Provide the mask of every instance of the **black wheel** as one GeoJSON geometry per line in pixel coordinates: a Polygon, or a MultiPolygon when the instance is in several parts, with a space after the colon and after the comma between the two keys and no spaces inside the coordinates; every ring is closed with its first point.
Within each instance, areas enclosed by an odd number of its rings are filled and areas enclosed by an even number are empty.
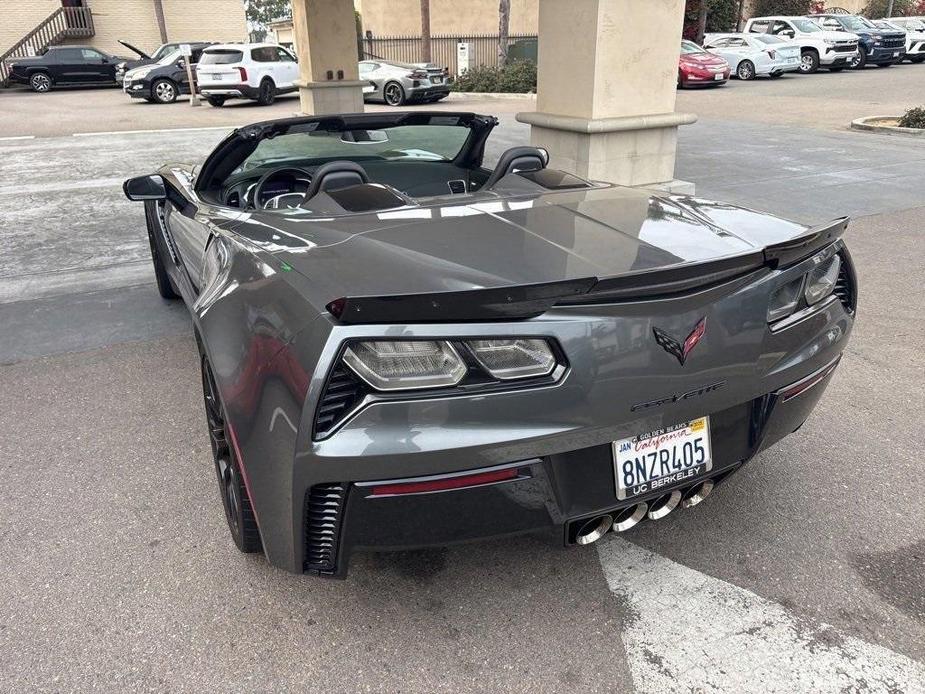
{"type": "Polygon", "coordinates": [[[210,96],[205,98],[211,106],[216,107],[222,107],[227,99],[223,96],[210,96]]]}
{"type": "Polygon", "coordinates": [[[167,272],[160,254],[154,235],[154,231],[159,223],[157,217],[156,202],[145,202],[147,231],[155,276],[158,291],[161,297],[168,300],[174,300],[180,298],[174,287],[167,272]]]}
{"type": "Polygon", "coordinates": [[[165,78],[161,78],[154,81],[151,87],[151,93],[156,102],[164,104],[176,102],[179,91],[175,83],[165,78]]]}
{"type": "Polygon", "coordinates": [[[756,74],[754,64],[749,60],[742,60],[737,67],[736,72],[736,76],[741,80],[751,80],[755,78],[756,74]]]}
{"type": "Polygon", "coordinates": [[[45,93],[51,90],[52,86],[52,81],[49,75],[44,72],[36,72],[30,77],[29,84],[33,91],[40,93],[45,93]]]}
{"type": "Polygon", "coordinates": [[[265,106],[270,105],[275,101],[276,91],[274,83],[269,78],[265,78],[260,84],[257,102],[261,105],[265,106]]]}
{"type": "Polygon", "coordinates": [[[389,105],[397,107],[403,105],[406,99],[403,87],[397,82],[392,81],[386,84],[383,91],[385,103],[389,105]]]}
{"type": "Polygon", "coordinates": [[[804,74],[810,74],[816,72],[819,67],[819,54],[814,50],[809,49],[803,51],[801,55],[801,62],[799,71],[804,74]]]}
{"type": "Polygon", "coordinates": [[[214,463],[226,519],[234,541],[238,548],[245,553],[253,553],[261,550],[261,539],[253,510],[241,472],[240,465],[228,433],[225,414],[208,359],[202,356],[202,377],[205,409],[214,463]]]}
{"type": "Polygon", "coordinates": [[[849,67],[853,69],[862,69],[866,66],[867,62],[867,55],[865,50],[860,47],[857,54],[849,63],[849,67]]]}

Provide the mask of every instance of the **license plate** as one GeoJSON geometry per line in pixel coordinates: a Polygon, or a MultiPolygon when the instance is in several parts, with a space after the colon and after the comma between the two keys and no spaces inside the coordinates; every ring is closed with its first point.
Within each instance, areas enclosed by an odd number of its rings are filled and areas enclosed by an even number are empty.
{"type": "Polygon", "coordinates": [[[724,79],[724,75],[721,73],[714,75],[714,80],[719,81],[724,79]]]}
{"type": "Polygon", "coordinates": [[[670,487],[704,474],[712,468],[711,448],[709,429],[709,417],[705,416],[695,420],[614,442],[613,451],[617,499],[623,500],[670,487]]]}
{"type": "Polygon", "coordinates": [[[443,78],[441,77],[432,77],[431,80],[433,84],[442,84],[443,82],[443,78]]]}
{"type": "Polygon", "coordinates": [[[893,57],[899,57],[900,53],[901,52],[894,52],[893,55],[893,57]]]}
{"type": "Polygon", "coordinates": [[[222,74],[212,74],[208,76],[213,80],[216,81],[221,81],[223,78],[222,74]]]}

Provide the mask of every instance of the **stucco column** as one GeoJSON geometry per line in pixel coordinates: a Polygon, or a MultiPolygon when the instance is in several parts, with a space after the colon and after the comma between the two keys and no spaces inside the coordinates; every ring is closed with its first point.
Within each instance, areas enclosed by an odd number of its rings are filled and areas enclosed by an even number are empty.
{"type": "Polygon", "coordinates": [[[531,124],[531,143],[550,150],[550,165],[585,177],[628,185],[661,185],[677,190],[692,190],[689,184],[673,181],[678,125],[695,122],[695,115],[674,113],[684,0],[539,0],[539,37],[537,110],[516,114],[519,121],[531,124]]]}
{"type": "Polygon", "coordinates": [[[292,0],[294,38],[300,65],[300,79],[298,83],[301,100],[301,110],[307,114],[351,113],[363,111],[362,86],[366,83],[358,79],[358,65],[354,5],[352,0],[292,0]]]}

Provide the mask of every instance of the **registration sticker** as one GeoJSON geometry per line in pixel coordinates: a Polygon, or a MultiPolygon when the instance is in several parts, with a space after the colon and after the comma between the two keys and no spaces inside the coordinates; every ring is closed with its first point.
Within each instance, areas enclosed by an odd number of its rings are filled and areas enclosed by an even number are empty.
{"type": "Polygon", "coordinates": [[[711,447],[709,428],[709,417],[705,416],[694,420],[614,442],[613,451],[617,499],[624,500],[674,486],[704,474],[712,468],[711,447]]]}

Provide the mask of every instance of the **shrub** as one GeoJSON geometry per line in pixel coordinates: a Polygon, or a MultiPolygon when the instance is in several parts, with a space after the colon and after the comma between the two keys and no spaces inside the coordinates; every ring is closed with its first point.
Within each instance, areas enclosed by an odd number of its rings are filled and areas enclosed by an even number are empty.
{"type": "Polygon", "coordinates": [[[810,10],[811,0],[756,0],[754,7],[750,14],[752,16],[785,15],[803,15],[809,13],[810,10]]]}
{"type": "Polygon", "coordinates": [[[925,107],[914,107],[905,112],[905,114],[899,119],[898,124],[901,127],[921,129],[925,129],[925,107]]]}
{"type": "Polygon", "coordinates": [[[469,92],[485,92],[526,93],[535,91],[537,79],[536,64],[531,61],[523,60],[513,60],[503,67],[489,66],[478,66],[471,68],[464,74],[457,77],[453,86],[454,91],[469,92]]]}

